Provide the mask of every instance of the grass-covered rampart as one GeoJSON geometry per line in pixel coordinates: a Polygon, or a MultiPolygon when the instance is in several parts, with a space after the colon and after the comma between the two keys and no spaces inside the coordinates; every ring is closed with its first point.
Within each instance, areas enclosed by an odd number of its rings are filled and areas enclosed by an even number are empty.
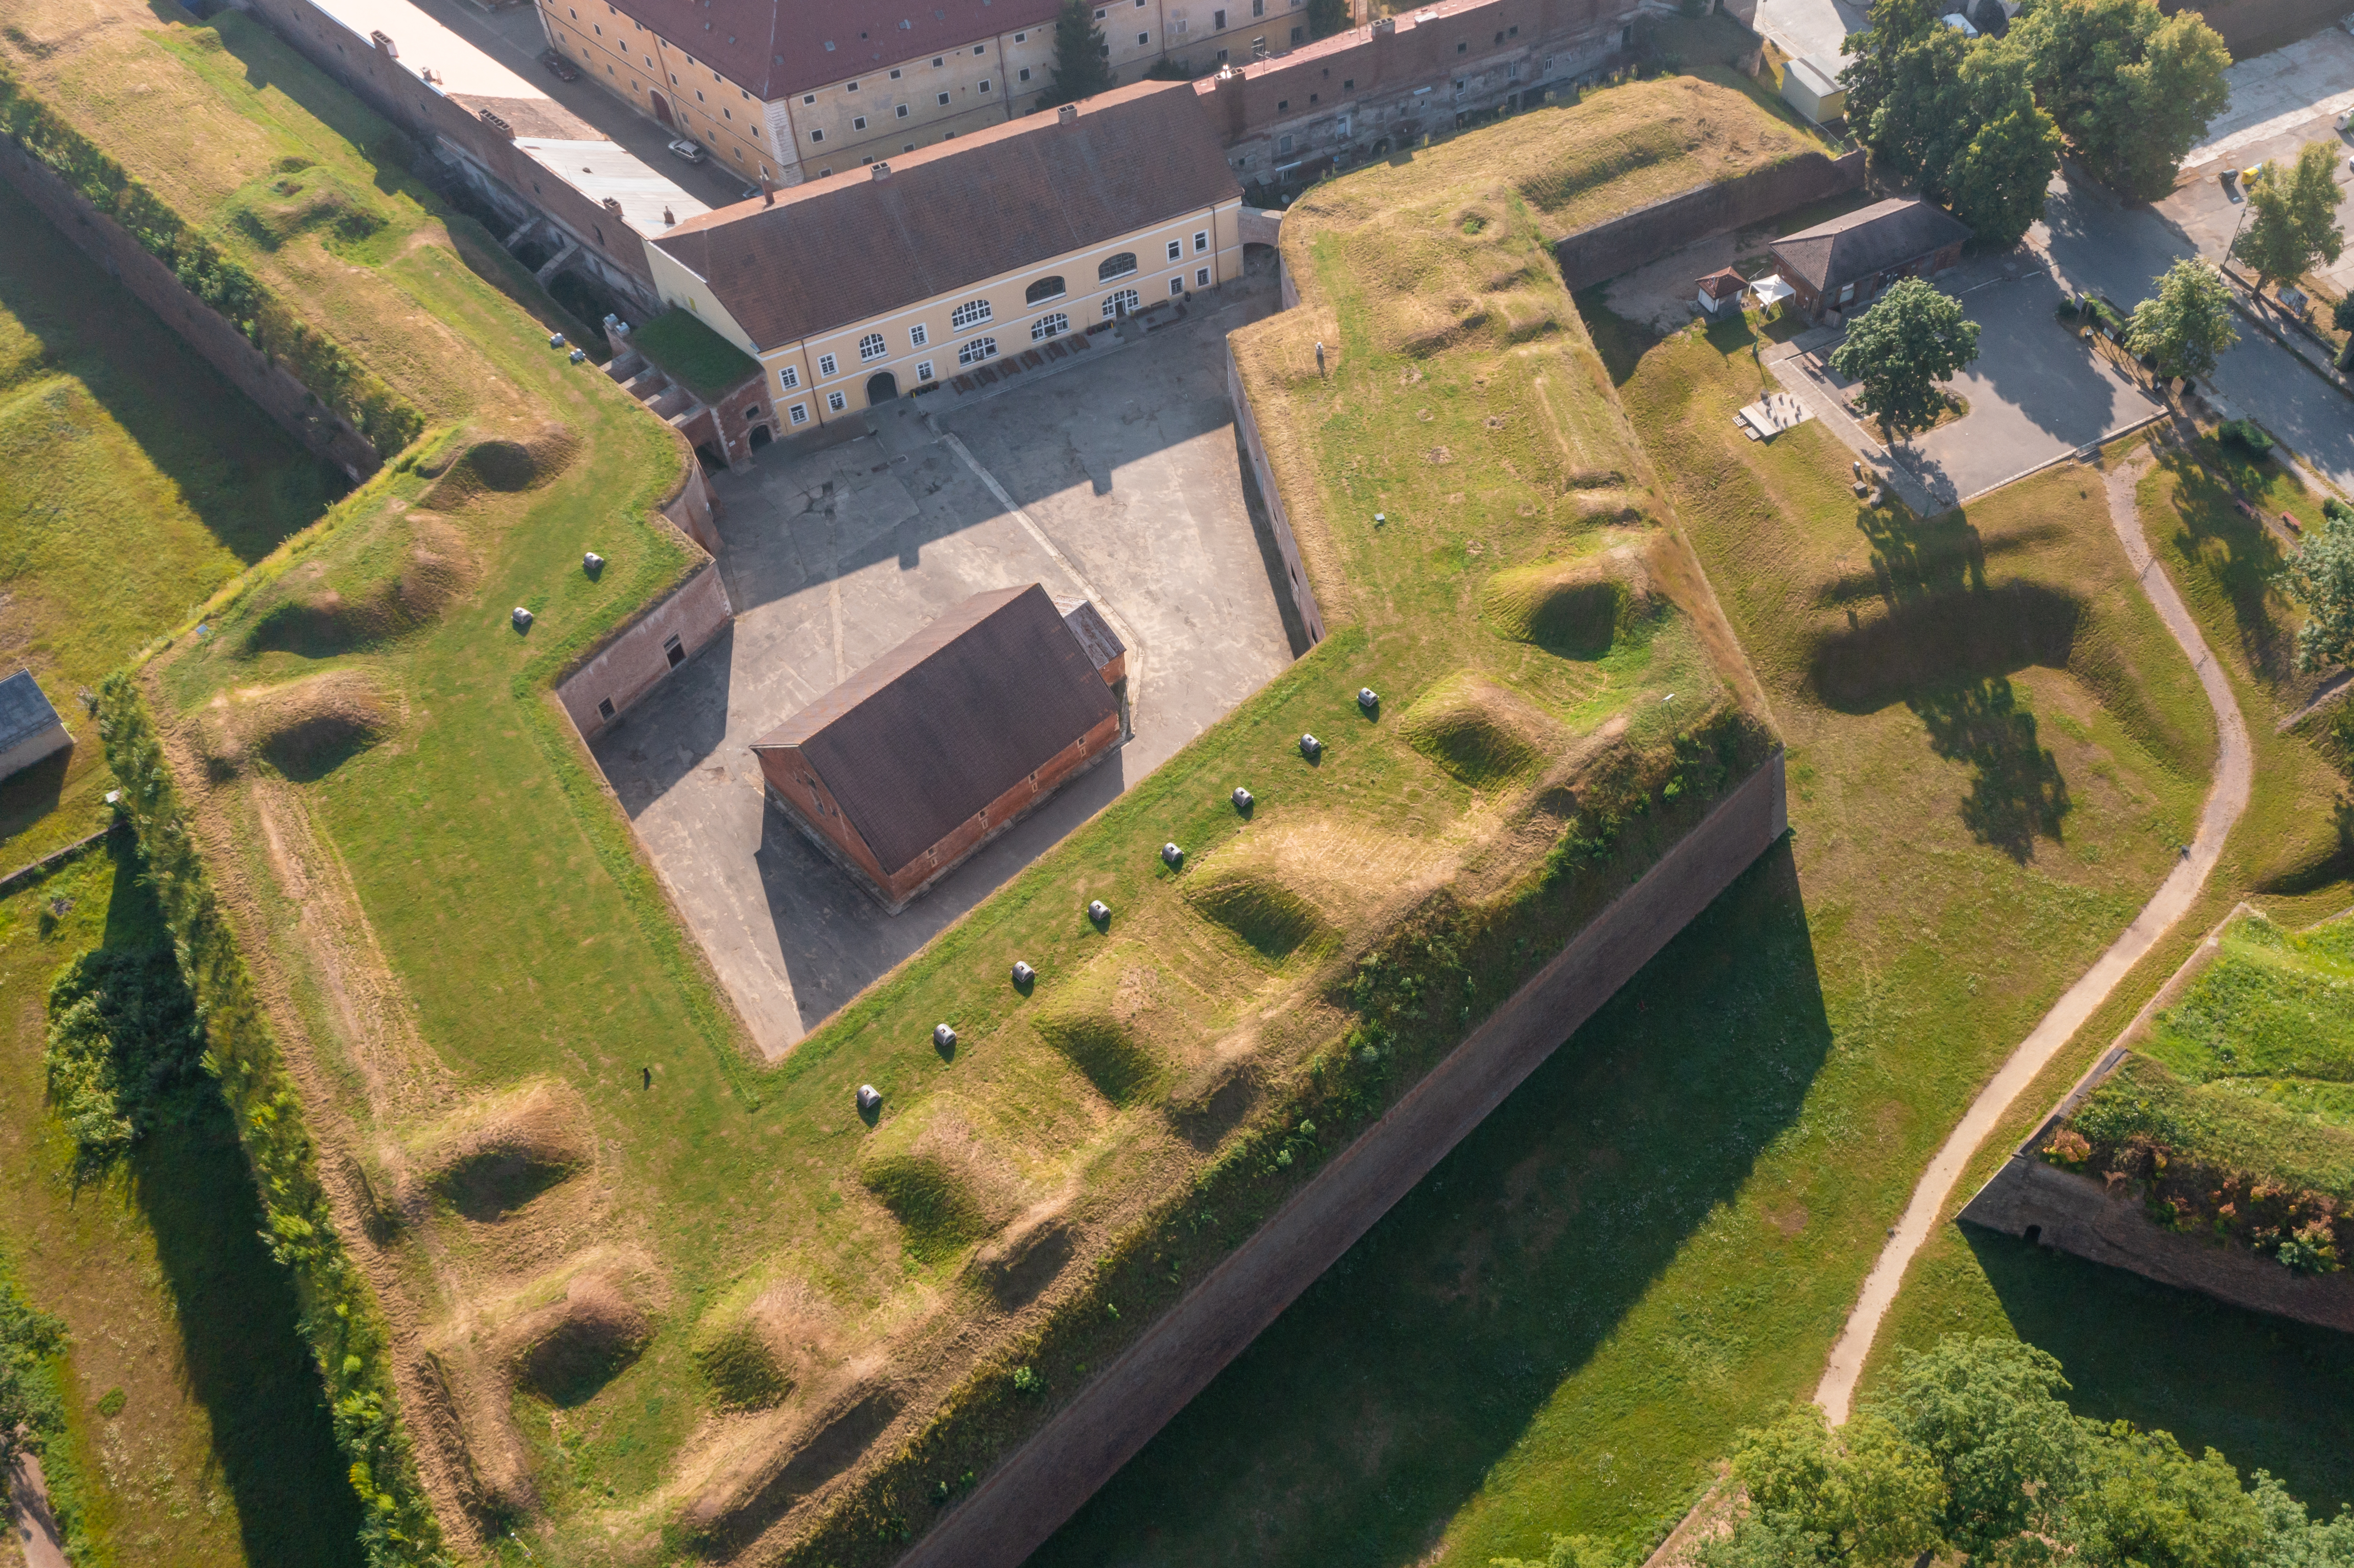
{"type": "Polygon", "coordinates": [[[2236,918],[2219,935],[2217,950],[2178,998],[2157,1015],[2133,1054],[2096,1087],[2041,1148],[2042,1158],[2063,1168],[2136,1185],[2152,1219],[2170,1229],[2229,1238],[2305,1273],[2334,1272],[2354,1259],[2354,918],[2342,917],[2295,933],[2253,913],[2236,918]]]}

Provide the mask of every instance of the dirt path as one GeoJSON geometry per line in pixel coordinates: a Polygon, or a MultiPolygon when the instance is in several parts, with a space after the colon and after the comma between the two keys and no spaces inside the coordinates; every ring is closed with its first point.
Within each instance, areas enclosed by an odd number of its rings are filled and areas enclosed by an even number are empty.
{"type": "Polygon", "coordinates": [[[9,1532],[28,1568],[69,1568],[59,1531],[50,1507],[44,1477],[37,1457],[27,1452],[8,1470],[6,1490],[9,1532]]]}
{"type": "Polygon", "coordinates": [[[2149,600],[2196,670],[2219,724],[2219,752],[2195,840],[2131,925],[2058,1001],[2000,1067],[1931,1161],[1864,1286],[1814,1395],[1835,1425],[1847,1420],[1856,1383],[1910,1262],[1937,1222],[1962,1172],[1999,1120],[2129,971],[2191,907],[2250,798],[2253,767],[2248,734],[2230,688],[2172,583],[2154,561],[2135,509],[2135,483],[2153,461],[2146,448],[2105,474],[2111,523],[2149,600]]]}

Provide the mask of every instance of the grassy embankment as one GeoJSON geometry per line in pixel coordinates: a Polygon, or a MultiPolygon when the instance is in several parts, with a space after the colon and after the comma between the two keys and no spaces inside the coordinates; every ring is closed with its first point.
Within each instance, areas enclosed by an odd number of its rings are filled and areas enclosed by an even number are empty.
{"type": "MultiPolygon", "coordinates": [[[[2305,707],[2315,682],[2292,668],[2296,611],[2270,587],[2284,542],[2236,504],[2243,494],[2267,518],[2287,510],[2309,527],[2318,521],[2317,500],[2286,472],[2203,439],[2188,447],[2136,437],[2105,454],[2113,463],[2149,450],[2156,461],[2137,481],[2137,504],[2146,535],[2223,668],[2247,724],[2256,762],[2253,797],[2197,906],[2125,982],[1990,1137],[1956,1190],[1955,1208],[1975,1192],[2216,924],[2244,898],[2283,927],[2299,927],[2344,911],[2354,870],[2343,839],[2347,792],[2338,711],[2325,709],[2284,734],[2277,726],[2305,707]]],[[[2190,1446],[2215,1446],[2243,1468],[2267,1467],[2319,1512],[2354,1502],[2354,1346],[2344,1335],[2255,1314],[2010,1239],[1945,1226],[1921,1252],[1879,1341],[1874,1368],[1898,1345],[1925,1346],[1947,1331],[2020,1334],[2062,1359],[2076,1389],[2071,1399],[2083,1413],[2168,1429],[2190,1446]]]]}
{"type": "MultiPolygon", "coordinates": [[[[1513,584],[1498,607],[1518,633],[1467,640],[1466,566],[1540,565],[1550,553],[1535,498],[1520,531],[1443,543],[1389,582],[1380,638],[1354,628],[796,1055],[754,1094],[621,824],[536,691],[562,657],[678,565],[635,521],[667,453],[654,428],[590,372],[570,370],[461,261],[480,237],[432,209],[382,157],[383,127],[240,17],[218,27],[100,28],[25,65],[83,129],[280,288],[333,310],[388,381],[443,425],[472,424],[472,450],[440,441],[345,505],[332,527],[274,559],[150,674],[179,758],[178,788],[245,955],[262,966],[233,1087],[249,1115],[286,1106],[289,1073],[330,1153],[320,1171],[393,1320],[435,1359],[403,1370],[450,1525],[536,1529],[542,1550],[642,1557],[690,1499],[739,1530],[767,1457],[863,1385],[850,1346],[915,1343],[964,1314],[1011,1335],[1015,1315],[970,1287],[973,1243],[1064,1183],[1118,1201],[1059,1216],[1093,1244],[1166,1177],[1204,1166],[1197,1139],[1236,1107],[1206,1042],[1276,996],[1313,1002],[1263,1020],[1266,1063],[1345,1025],[1329,991],[1391,1015],[1329,1083],[1328,1139],[1377,1106],[1391,1081],[1469,1022],[1724,782],[1712,741],[1741,742],[1702,643],[1677,605],[1691,575],[1635,552],[1513,584]],[[1486,878],[1478,901],[1426,913],[1417,950],[1353,991],[1333,969],[1467,860],[1486,878]],[[1681,693],[1603,753],[1600,785],[1536,798],[1575,739],[1659,682],[1681,693]],[[1554,811],[1591,799],[1581,868],[1531,883],[1554,811]],[[847,1089],[867,1077],[893,1108],[862,1160],[847,1089]],[[1017,949],[1044,973],[1034,1022],[999,978],[1017,949]],[[1344,844],[1351,865],[1385,864],[1390,905],[1330,878],[1344,844]],[[1350,698],[1364,678],[1391,690],[1394,726],[1370,727],[1350,698]],[[1165,836],[1188,843],[1198,873],[1172,879],[1151,853],[1165,836]],[[931,1052],[929,1023],[954,1017],[967,1041],[950,1062],[931,1052]],[[1247,824],[1223,800],[1243,770],[1262,801],[1247,824]],[[1108,938],[1076,918],[1089,893],[1119,910],[1108,938]],[[1313,771],[1288,743],[1310,726],[1333,741],[1313,771]],[[775,1404],[779,1409],[715,1425],[706,1403],[775,1404]],[[504,624],[512,603],[539,612],[528,641],[504,624]],[[588,546],[615,562],[595,584],[577,573],[588,546]],[[1437,659],[1489,682],[1430,683],[1437,659]]],[[[970,1388],[949,1482],[1084,1375],[1087,1342],[1017,1383],[998,1364],[970,1388]]],[[[1317,1139],[1288,1125],[1231,1142],[1214,1192],[1239,1225],[1313,1161],[1317,1139]]],[[[1568,388],[1489,446],[1524,456],[1532,498],[1559,491],[1559,427],[1605,461],[1619,432],[1568,388]]],[[[1121,1287],[1146,1311],[1238,1234],[1199,1210],[1177,1245],[1135,1232],[1121,1287]]],[[[906,1529],[932,1498],[905,1466],[869,1504],[906,1529]]],[[[1502,211],[1476,252],[1526,265],[1532,236],[1502,211]]],[[[263,1139],[273,1181],[308,1181],[300,1147],[263,1139]]],[[[1576,331],[1551,302],[1505,298],[1543,332],[1576,331]]],[[[886,1390],[919,1414],[954,1371],[886,1390]]],[[[142,785],[143,820],[168,836],[180,808],[142,785]]],[[[174,907],[211,918],[180,863],[174,907]]]]}
{"type": "Polygon", "coordinates": [[[1846,488],[1848,452],[1814,422],[1764,445],[1742,440],[1731,415],[1766,386],[1742,325],[1650,340],[1596,306],[1587,313],[1629,414],[1758,673],[1790,752],[1794,841],[1722,898],[1087,1509],[1041,1561],[1484,1563],[1490,1556],[1540,1554],[1547,1533],[1586,1531],[1636,1550],[1679,1517],[1736,1430],[1809,1391],[1881,1240],[1928,1156],[1988,1073],[2131,916],[2191,833],[2216,739],[2188,666],[2142,599],[2108,527],[2097,476],[2062,469],[1934,522],[1861,506],[1846,488]]]}
{"type": "Polygon", "coordinates": [[[100,752],[76,695],[325,508],[342,481],[271,424],[11,188],[0,185],[0,675],[30,667],[80,742],[71,750],[0,785],[0,870],[28,862],[94,825],[93,806],[106,785],[100,752]]]}
{"type": "MultiPolygon", "coordinates": [[[[588,534],[614,564],[594,586],[578,581],[578,537],[532,540],[538,567],[490,582],[496,603],[530,602],[542,612],[531,670],[463,674],[444,691],[461,708],[509,689],[506,737],[537,758],[544,799],[591,867],[609,867],[604,917],[625,935],[617,956],[671,1004],[672,1037],[726,1049],[726,1031],[630,846],[555,717],[526,697],[555,664],[680,573],[692,552],[645,514],[680,470],[675,444],[602,378],[545,350],[541,325],[574,327],[474,224],[444,211],[398,164],[399,138],[255,25],[232,14],[211,28],[143,7],[30,6],[14,15],[6,46],[18,79],[170,209],[309,321],[319,322],[440,429],[465,426],[472,437],[429,440],[441,461],[472,448],[446,491],[457,514],[444,523],[387,518],[424,481],[400,472],[366,489],[317,529],[265,559],[245,592],[335,558],[369,557],[371,597],[346,620],[367,647],[383,646],[481,579],[482,556],[497,546],[515,483],[546,479],[495,461],[508,451],[560,457],[593,440],[598,461],[557,498],[575,532],[588,534]]],[[[312,1507],[350,1510],[339,1525],[322,1525],[292,1506],[242,1528],[269,1561],[310,1552],[327,1561],[357,1551],[358,1508],[330,1481],[312,1507]]],[[[243,1417],[217,1402],[210,1410],[221,1459],[210,1505],[217,1520],[253,1473],[308,1476],[302,1445],[320,1436],[296,1418],[269,1421],[286,1450],[233,1452],[221,1429],[243,1417]]],[[[251,1293],[256,1324],[292,1325],[299,1299],[281,1275],[244,1273],[252,1259],[230,1245],[212,1249],[210,1290],[251,1293]]],[[[227,451],[270,450],[270,437],[238,440],[235,397],[213,389],[170,411],[193,439],[211,435],[227,451]]],[[[165,587],[155,619],[93,664],[92,674],[191,612],[228,573],[215,572],[183,593],[165,587]]],[[[383,1372],[345,1358],[334,1355],[339,1421],[374,1434],[376,1400],[355,1385],[383,1372]]],[[[366,1302],[306,1277],[299,1298],[319,1349],[333,1336],[329,1307],[372,1318],[366,1302]]],[[[216,1147],[205,1176],[230,1186],[188,1192],[233,1222],[254,1201],[216,1147]]],[[[138,1474],[126,1477],[143,1491],[131,1513],[133,1539],[186,1501],[138,1474]]],[[[259,1132],[245,1104],[249,1153],[276,1139],[298,1169],[310,1160],[298,1122],[259,1132]]],[[[267,1388],[278,1367],[262,1377],[191,1376],[191,1395],[216,1401],[223,1385],[267,1388]]],[[[297,772],[335,749],[332,732],[275,752],[297,772]]],[[[37,1009],[47,973],[27,980],[32,1017],[16,1034],[37,1073],[37,1009]]],[[[170,1406],[149,1389],[129,1391],[123,1422],[154,1421],[170,1406]]],[[[147,1444],[203,1449],[202,1412],[147,1444]]],[[[223,1561],[236,1550],[216,1531],[187,1531],[187,1549],[223,1561]]],[[[151,549],[118,539],[109,564],[134,578],[151,549]]],[[[95,1264],[62,1242],[48,1251],[58,1269],[95,1264]]],[[[169,1266],[143,1279],[168,1311],[169,1266]]],[[[250,528],[269,516],[260,491],[247,498],[250,528]]],[[[273,1226],[287,1217],[284,1188],[272,1185],[273,1226]]],[[[167,337],[143,350],[164,363],[176,349],[167,337]]],[[[291,1339],[278,1346],[286,1368],[300,1366],[291,1339]]],[[[244,889],[238,868],[224,865],[231,896],[244,889]]],[[[256,1354],[270,1354],[267,1331],[251,1330],[256,1354]]],[[[112,487],[136,497],[135,471],[112,487]]],[[[104,1291],[89,1292],[92,1311],[110,1306],[104,1291]]],[[[246,540],[261,556],[275,538],[246,540]]]]}

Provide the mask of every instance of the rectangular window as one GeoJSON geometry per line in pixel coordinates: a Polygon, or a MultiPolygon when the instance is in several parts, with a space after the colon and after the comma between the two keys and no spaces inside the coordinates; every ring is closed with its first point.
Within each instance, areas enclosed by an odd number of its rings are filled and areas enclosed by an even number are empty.
{"type": "Polygon", "coordinates": [[[933,362],[924,361],[917,364],[915,373],[919,383],[928,383],[935,379],[933,362]]]}
{"type": "Polygon", "coordinates": [[[859,83],[855,80],[851,80],[845,84],[845,92],[856,92],[859,89],[859,83]]]}
{"type": "Polygon", "coordinates": [[[1196,254],[1206,252],[1209,249],[1210,236],[1208,231],[1196,231],[1193,237],[1193,249],[1196,254]]]}
{"type": "Polygon", "coordinates": [[[1013,35],[1013,41],[1017,44],[1026,42],[1027,32],[1018,32],[1013,35]]]}
{"type": "Polygon", "coordinates": [[[1226,13],[1224,9],[1214,10],[1213,23],[1214,30],[1224,30],[1226,26],[1226,13]]]}
{"type": "Polygon", "coordinates": [[[1022,68],[1019,72],[1019,81],[1027,82],[1032,79],[1032,72],[1030,68],[1022,68]]]}
{"type": "Polygon", "coordinates": [[[1345,138],[1350,134],[1351,119],[1347,114],[1336,117],[1334,123],[1336,134],[1345,138]]]}
{"type": "Polygon", "coordinates": [[[1107,7],[1097,7],[1093,13],[1093,19],[1099,22],[1105,20],[1107,16],[1107,7]]]}
{"type": "Polygon", "coordinates": [[[978,90],[984,95],[990,92],[991,84],[989,79],[983,79],[978,83],[978,90]]]}
{"type": "Polygon", "coordinates": [[[1257,17],[1264,16],[1265,0],[1252,0],[1252,16],[1257,17]]]}
{"type": "Polygon", "coordinates": [[[910,111],[907,105],[902,104],[895,107],[895,117],[904,119],[909,116],[910,111]]]}
{"type": "Polygon", "coordinates": [[[829,410],[837,413],[844,411],[846,405],[846,395],[839,389],[827,393],[827,403],[829,410]]]}
{"type": "Polygon", "coordinates": [[[825,137],[822,129],[813,129],[811,132],[811,143],[822,143],[825,137]]]}
{"type": "Polygon", "coordinates": [[[674,669],[684,662],[686,657],[682,638],[675,633],[664,640],[663,650],[669,668],[674,669]]]}
{"type": "Polygon", "coordinates": [[[1296,47],[1305,41],[1305,28],[1299,26],[1294,26],[1290,31],[1290,42],[1296,47]]]}
{"type": "Polygon", "coordinates": [[[950,95],[947,92],[943,91],[937,94],[937,103],[941,106],[945,106],[949,103],[950,95]]]}
{"type": "Polygon", "coordinates": [[[898,69],[892,69],[888,74],[889,79],[896,80],[902,79],[902,71],[898,69]]]}
{"type": "Polygon", "coordinates": [[[1278,154],[1291,153],[1293,146],[1293,138],[1288,134],[1278,137],[1277,150],[1278,154]]]}
{"type": "Polygon", "coordinates": [[[798,366],[787,365],[779,370],[779,383],[780,389],[790,390],[797,387],[800,382],[798,366]]]}
{"type": "Polygon", "coordinates": [[[819,372],[822,377],[832,378],[837,373],[837,364],[835,356],[832,353],[820,355],[818,362],[819,372]]]}
{"type": "Polygon", "coordinates": [[[600,718],[609,722],[614,718],[617,710],[610,697],[599,700],[599,712],[600,718]]]}
{"type": "Polygon", "coordinates": [[[790,424],[796,426],[807,422],[808,417],[807,405],[801,403],[796,403],[790,406],[788,412],[790,424]]]}
{"type": "Polygon", "coordinates": [[[939,69],[943,67],[944,63],[943,58],[939,57],[935,57],[931,61],[931,66],[935,69],[939,69]]]}
{"type": "Polygon", "coordinates": [[[1195,287],[1205,288],[1211,285],[1211,270],[1206,268],[1196,269],[1195,279],[1195,287]]]}
{"type": "Polygon", "coordinates": [[[1149,45],[1149,32],[1140,32],[1137,36],[1137,42],[1140,47],[1143,47],[1149,45]]]}
{"type": "Polygon", "coordinates": [[[865,116],[855,116],[853,122],[854,129],[863,131],[867,127],[867,122],[865,116]]]}
{"type": "Polygon", "coordinates": [[[815,101],[815,97],[813,93],[811,94],[804,94],[802,101],[805,106],[813,105],[815,101]]]}
{"type": "Polygon", "coordinates": [[[1166,243],[1166,259],[1170,260],[1176,260],[1181,259],[1182,254],[1182,242],[1173,239],[1166,243]]]}
{"type": "Polygon", "coordinates": [[[982,57],[985,53],[985,46],[977,44],[972,48],[971,52],[974,57],[982,57]]]}
{"type": "Polygon", "coordinates": [[[928,344],[928,326],[923,323],[917,323],[911,327],[909,334],[912,347],[922,347],[928,344]]]}
{"type": "Polygon", "coordinates": [[[1172,277],[1169,281],[1169,292],[1172,297],[1181,296],[1184,291],[1185,285],[1183,277],[1180,275],[1172,277]]]}

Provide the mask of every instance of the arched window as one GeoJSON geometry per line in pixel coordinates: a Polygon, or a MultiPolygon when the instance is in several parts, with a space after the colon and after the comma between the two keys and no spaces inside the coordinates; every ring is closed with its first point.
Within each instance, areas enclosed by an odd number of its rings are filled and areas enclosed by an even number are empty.
{"type": "Polygon", "coordinates": [[[858,344],[858,350],[862,363],[884,357],[888,352],[885,338],[878,333],[869,333],[862,337],[858,344]]]}
{"type": "Polygon", "coordinates": [[[1051,276],[1034,281],[1025,291],[1025,303],[1033,305],[1059,297],[1066,291],[1064,279],[1060,276],[1051,276]]]}
{"type": "Polygon", "coordinates": [[[1108,259],[1098,266],[1098,281],[1108,281],[1138,271],[1138,259],[1134,252],[1123,252],[1108,259]]]}
{"type": "Polygon", "coordinates": [[[1069,318],[1066,313],[1057,312],[1043,317],[1033,324],[1031,333],[1034,342],[1045,340],[1056,335],[1067,333],[1070,329],[1069,318]]]}
{"type": "Polygon", "coordinates": [[[992,307],[987,299],[977,299],[960,304],[951,311],[951,326],[953,331],[961,331],[989,322],[992,315],[992,307]]]}
{"type": "Polygon", "coordinates": [[[1106,297],[1102,303],[1101,315],[1107,320],[1115,318],[1124,311],[1134,314],[1140,307],[1140,300],[1137,290],[1129,289],[1117,291],[1106,297]]]}
{"type": "Polygon", "coordinates": [[[959,349],[959,364],[968,366],[977,364],[998,354],[998,345],[994,337],[983,336],[966,341],[959,349]]]}

